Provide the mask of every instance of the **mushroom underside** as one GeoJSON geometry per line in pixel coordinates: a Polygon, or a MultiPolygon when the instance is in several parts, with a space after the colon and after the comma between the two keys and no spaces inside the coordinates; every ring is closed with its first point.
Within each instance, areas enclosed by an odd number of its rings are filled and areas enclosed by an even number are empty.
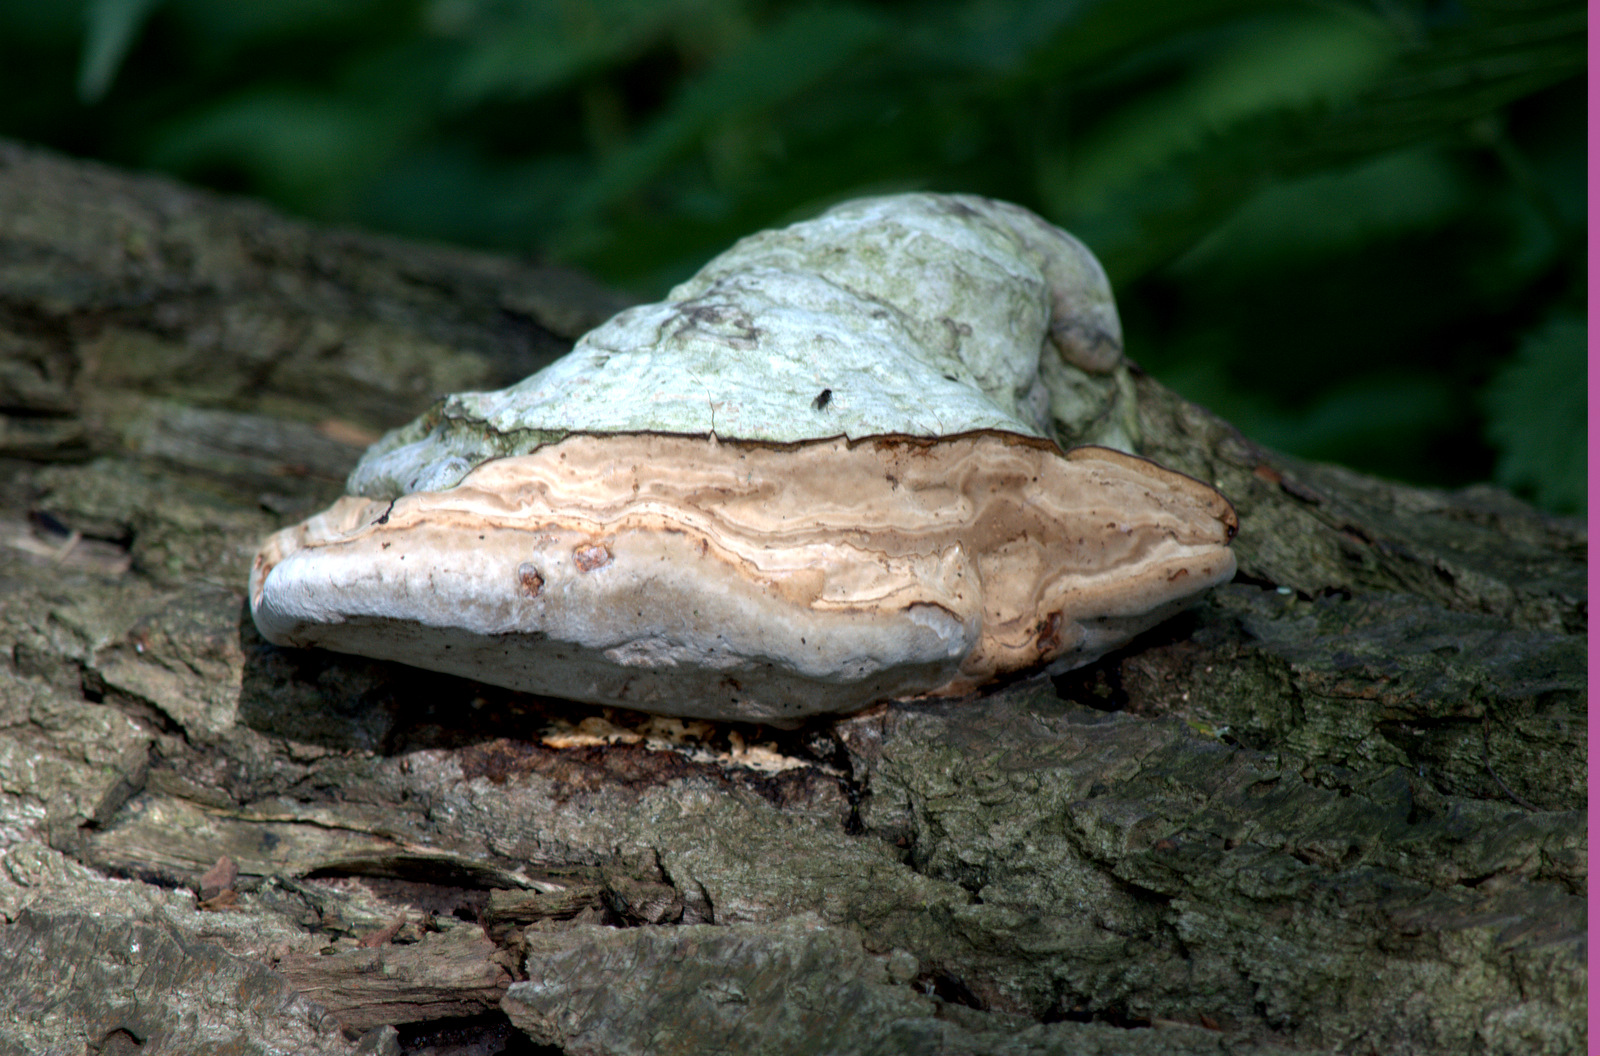
{"type": "Polygon", "coordinates": [[[654,434],[575,435],[528,454],[486,462],[451,490],[410,494],[392,502],[351,497],[267,542],[252,573],[251,606],[261,633],[277,645],[314,646],[411,664],[529,692],[689,717],[793,723],[811,714],[853,711],[886,697],[962,694],[1005,674],[1044,664],[1063,669],[1092,661],[1233,575],[1233,510],[1213,488],[1140,459],[1097,447],[1061,451],[1031,437],[990,431],[932,440],[893,436],[769,446],[654,434]]]}

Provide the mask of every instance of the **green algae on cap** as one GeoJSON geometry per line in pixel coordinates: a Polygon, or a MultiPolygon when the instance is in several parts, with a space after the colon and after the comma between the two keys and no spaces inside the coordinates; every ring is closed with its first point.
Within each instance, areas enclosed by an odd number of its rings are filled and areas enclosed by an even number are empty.
{"type": "Polygon", "coordinates": [[[363,459],[350,478],[349,491],[376,499],[450,487],[486,459],[524,454],[569,435],[651,432],[777,443],[884,435],[935,437],[986,429],[1050,438],[1052,393],[1041,376],[1041,358],[1049,374],[1105,375],[1121,360],[1121,329],[1104,272],[1083,244],[1018,207],[971,196],[919,194],[851,201],[803,223],[746,237],[658,303],[630,308],[582,338],[570,354],[506,390],[451,395],[415,422],[384,437],[363,459]]]}

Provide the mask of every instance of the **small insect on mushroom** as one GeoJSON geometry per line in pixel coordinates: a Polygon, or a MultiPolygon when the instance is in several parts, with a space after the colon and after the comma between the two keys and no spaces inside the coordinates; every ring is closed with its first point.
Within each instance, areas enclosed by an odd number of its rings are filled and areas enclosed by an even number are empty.
{"type": "Polygon", "coordinates": [[[1039,666],[1057,671],[1091,662],[1233,576],[1236,515],[1211,487],[1109,446],[1058,447],[1058,436],[1129,445],[1114,423],[1130,417],[1119,324],[1102,268],[1077,240],[1018,207],[975,197],[920,194],[848,202],[810,221],[746,238],[660,302],[623,311],[546,369],[503,391],[456,394],[371,447],[332,508],[270,538],[255,559],[249,592],[254,619],[268,641],[391,659],[525,691],[682,716],[791,724],[811,714],[852,711],[884,698],[962,694],[1008,673],[1039,666]],[[842,405],[812,382],[818,371],[860,379],[842,405]]]}

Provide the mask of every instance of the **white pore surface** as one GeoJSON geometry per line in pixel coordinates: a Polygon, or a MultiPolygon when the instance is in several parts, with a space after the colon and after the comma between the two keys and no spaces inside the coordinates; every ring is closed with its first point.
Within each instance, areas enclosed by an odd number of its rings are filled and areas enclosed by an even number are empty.
{"type": "Polygon", "coordinates": [[[1071,666],[1091,661],[1233,574],[1233,511],[1214,489],[1145,461],[1105,449],[1081,448],[1064,455],[1051,445],[997,432],[933,440],[833,439],[785,447],[655,434],[571,435],[532,454],[489,460],[453,488],[383,501],[346,496],[325,512],[274,535],[257,555],[249,591],[256,625],[275,644],[329,648],[467,676],[519,690],[701,718],[789,722],[820,712],[851,711],[886,697],[963,694],[1004,674],[1043,664],[1071,666]]]}

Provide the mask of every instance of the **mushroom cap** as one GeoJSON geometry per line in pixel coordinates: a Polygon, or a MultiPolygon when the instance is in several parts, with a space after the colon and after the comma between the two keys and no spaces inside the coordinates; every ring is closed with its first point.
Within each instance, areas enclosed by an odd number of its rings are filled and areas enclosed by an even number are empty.
{"type": "Polygon", "coordinates": [[[882,698],[963,693],[1007,673],[1046,663],[1062,669],[1091,661],[1233,575],[1234,511],[1215,490],[1152,463],[1107,449],[1080,448],[1063,455],[1049,442],[991,430],[931,440],[910,437],[836,438],[781,446],[653,434],[575,435],[533,453],[486,462],[451,489],[387,501],[348,496],[322,515],[273,537],[257,558],[249,591],[256,623],[268,640],[396,660],[536,693],[701,718],[792,723],[814,713],[853,711],[882,698]]]}
{"type": "Polygon", "coordinates": [[[847,436],[903,435],[934,438],[987,428],[1049,438],[1051,394],[1041,378],[1041,356],[1080,371],[1105,372],[1121,359],[1121,331],[1106,275],[1083,244],[1019,207],[974,196],[916,194],[849,201],[811,220],[744,238],[659,302],[627,309],[579,340],[571,353],[504,391],[450,395],[416,421],[387,435],[370,449],[350,477],[350,493],[380,498],[448,488],[489,458],[526,454],[572,433],[664,433],[783,443],[847,436]]]}

